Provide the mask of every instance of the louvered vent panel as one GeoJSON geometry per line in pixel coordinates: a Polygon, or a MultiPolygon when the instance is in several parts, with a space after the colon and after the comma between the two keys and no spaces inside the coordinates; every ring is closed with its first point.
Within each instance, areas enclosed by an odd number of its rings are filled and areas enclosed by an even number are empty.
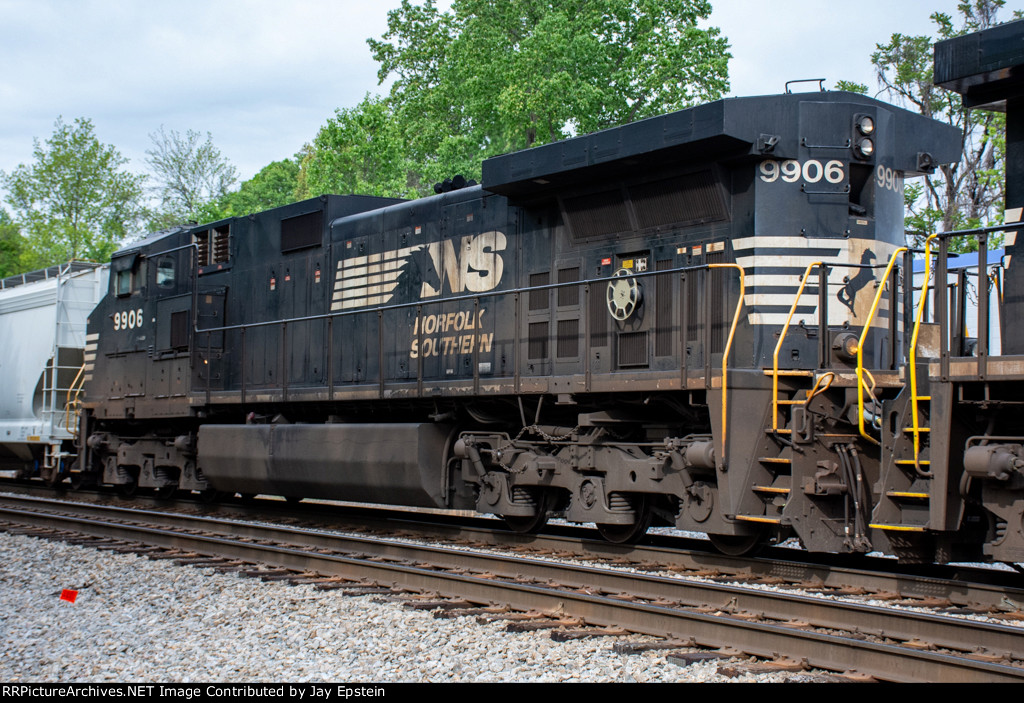
{"type": "Polygon", "coordinates": [[[175,349],[183,348],[187,348],[189,344],[189,311],[177,311],[171,313],[170,324],[170,346],[175,349]]]}
{"type": "Polygon", "coordinates": [[[210,232],[207,231],[193,233],[194,241],[197,247],[197,258],[199,266],[204,266],[210,263],[210,232]]]}
{"type": "Polygon", "coordinates": [[[623,367],[648,366],[648,331],[634,332],[620,333],[618,337],[618,366],[623,367]]]}
{"type": "Polygon", "coordinates": [[[640,228],[645,228],[673,224],[681,225],[726,220],[728,215],[721,193],[710,170],[632,186],[629,190],[640,228]]]}
{"type": "Polygon", "coordinates": [[[530,323],[528,329],[528,358],[532,360],[540,360],[548,358],[548,322],[540,322],[536,323],[530,323]]]}
{"type": "MultiPolygon", "coordinates": [[[[669,274],[658,275],[656,286],[655,352],[656,356],[667,356],[672,354],[673,343],[675,302],[673,294],[674,288],[674,277],[669,274]]],[[[656,270],[665,271],[672,268],[672,260],[661,260],[656,263],[656,270]]]]}
{"type": "Polygon", "coordinates": [[[702,340],[701,325],[702,306],[700,304],[701,293],[703,289],[703,277],[707,275],[707,271],[695,271],[687,275],[686,280],[685,305],[687,305],[687,339],[692,342],[702,340]]]}
{"type": "MultiPolygon", "coordinates": [[[[549,304],[549,290],[531,290],[529,293],[529,311],[543,310],[547,309],[549,304]]],[[[529,282],[529,287],[546,286],[549,282],[549,272],[531,274],[529,282]]]]}
{"type": "Polygon", "coordinates": [[[604,347],[609,345],[607,336],[609,315],[606,305],[605,295],[606,289],[602,284],[591,288],[589,305],[590,309],[590,346],[595,347],[604,347]]]}
{"type": "Polygon", "coordinates": [[[217,227],[213,231],[213,242],[212,263],[225,263],[229,262],[230,256],[230,251],[229,247],[230,241],[230,226],[217,227]]]}
{"type": "Polygon", "coordinates": [[[631,229],[629,218],[621,191],[616,189],[602,192],[566,198],[564,204],[574,238],[579,239],[613,234],[626,231],[631,229]]]}
{"type": "Polygon", "coordinates": [[[560,358],[576,358],[579,354],[579,319],[572,319],[570,320],[560,320],[557,324],[557,356],[560,358]]]}
{"type": "Polygon", "coordinates": [[[321,244],[323,237],[323,212],[320,210],[281,220],[281,252],[287,252],[321,244]]]}
{"type": "MultiPolygon", "coordinates": [[[[727,309],[728,290],[726,286],[727,276],[733,272],[727,269],[716,268],[710,269],[711,281],[711,320],[710,353],[716,353],[724,351],[728,330],[731,325],[732,317],[731,311],[727,309]]],[[[724,257],[722,252],[707,253],[706,263],[721,263],[724,257]]]]}
{"type": "MultiPolygon", "coordinates": [[[[578,305],[580,297],[579,286],[566,286],[558,288],[558,306],[561,307],[578,305]]],[[[580,270],[578,266],[573,268],[561,269],[558,272],[558,283],[562,284],[580,280],[579,279],[580,270]]]]}

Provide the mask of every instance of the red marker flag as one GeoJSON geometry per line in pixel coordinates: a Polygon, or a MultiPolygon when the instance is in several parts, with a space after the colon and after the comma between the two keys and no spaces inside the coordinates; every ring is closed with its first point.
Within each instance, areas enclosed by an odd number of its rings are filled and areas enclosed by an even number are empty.
{"type": "Polygon", "coordinates": [[[78,592],[75,590],[71,590],[65,589],[61,591],[60,599],[71,603],[75,602],[78,592]]]}

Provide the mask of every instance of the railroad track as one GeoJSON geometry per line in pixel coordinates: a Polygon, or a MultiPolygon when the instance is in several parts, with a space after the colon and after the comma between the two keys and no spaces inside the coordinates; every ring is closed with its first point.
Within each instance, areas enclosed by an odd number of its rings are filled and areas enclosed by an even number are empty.
{"type": "Polygon", "coordinates": [[[1024,681],[1024,628],[948,616],[839,601],[787,591],[782,592],[643,572],[481,552],[468,548],[431,546],[375,537],[340,535],[304,527],[258,524],[230,518],[87,504],[34,497],[0,496],[0,518],[9,530],[25,524],[53,535],[69,531],[102,539],[104,548],[140,551],[139,544],[171,551],[163,554],[184,562],[254,571],[266,578],[319,584],[323,587],[384,587],[431,594],[471,607],[503,604],[517,610],[547,613],[597,626],[665,637],[672,646],[723,648],[770,659],[782,655],[811,667],[837,671],[852,670],[884,680],[949,682],[1024,681]]]}
{"type": "MultiPolygon", "coordinates": [[[[989,568],[942,565],[904,565],[887,558],[864,558],[859,569],[849,566],[849,557],[837,566],[833,555],[813,555],[801,550],[770,548],[757,558],[727,556],[711,550],[706,540],[674,536],[651,535],[640,545],[618,545],[595,538],[593,529],[551,525],[544,534],[526,535],[509,532],[500,520],[386,508],[304,502],[298,506],[281,501],[260,499],[243,503],[224,503],[212,506],[188,499],[169,501],[139,496],[129,504],[108,492],[75,492],[74,501],[118,506],[141,505],[159,511],[273,522],[332,531],[345,530],[414,539],[429,539],[467,546],[508,550],[540,556],[574,557],[590,561],[632,566],[642,570],[671,571],[679,576],[720,580],[731,583],[766,584],[837,596],[879,600],[946,611],[952,614],[970,614],[1024,621],[1024,578],[1020,573],[989,568]]],[[[22,484],[10,490],[26,496],[53,497],[53,491],[22,484]]]]}

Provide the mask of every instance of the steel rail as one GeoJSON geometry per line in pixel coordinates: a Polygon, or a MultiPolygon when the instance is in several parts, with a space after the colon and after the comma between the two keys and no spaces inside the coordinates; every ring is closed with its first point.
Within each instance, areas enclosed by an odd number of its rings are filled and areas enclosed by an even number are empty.
{"type": "Polygon", "coordinates": [[[1022,668],[894,645],[804,631],[790,626],[751,621],[742,617],[745,612],[777,620],[802,621],[816,627],[907,640],[929,638],[936,646],[970,650],[982,641],[998,655],[1022,651],[1024,630],[821,599],[555,563],[360,538],[342,537],[288,527],[241,524],[234,521],[164,514],[118,508],[113,513],[153,522],[176,523],[172,530],[147,524],[122,524],[86,517],[3,508],[0,512],[11,520],[53,528],[63,525],[76,532],[265,563],[282,568],[324,573],[430,591],[482,603],[503,602],[516,607],[560,612],[599,625],[614,625],[638,632],[691,640],[704,646],[737,648],[767,658],[779,652],[807,660],[809,665],[829,669],[853,669],[889,680],[968,681],[1024,680],[1022,668]],[[397,563],[369,562],[340,554],[326,554],[308,550],[354,550],[397,563]],[[446,573],[411,565],[425,562],[443,568],[458,569],[460,573],[446,573]],[[522,584],[522,578],[559,583],[557,587],[522,584]],[[709,615],[690,608],[723,610],[740,615],[709,615]],[[489,577],[469,576],[461,571],[471,565],[489,577]],[[655,601],[640,604],[608,593],[655,601]],[[493,576],[518,580],[502,583],[493,576]],[[240,533],[248,542],[235,540],[240,533]]]}
{"type": "MultiPolygon", "coordinates": [[[[508,531],[502,521],[478,516],[461,518],[394,508],[305,503],[299,508],[274,500],[256,500],[257,505],[220,504],[215,507],[186,500],[171,502],[138,495],[132,502],[149,504],[155,516],[176,509],[213,514],[239,521],[297,519],[314,523],[314,529],[335,531],[376,529],[416,533],[418,539],[461,540],[506,549],[530,549],[552,553],[571,553],[584,560],[628,560],[643,568],[698,571],[738,580],[767,578],[822,589],[849,589],[896,594],[906,598],[944,599],[956,607],[1024,611],[1024,584],[1016,573],[980,568],[928,567],[932,574],[914,573],[922,566],[904,567],[890,559],[864,560],[878,565],[873,571],[865,562],[856,567],[812,561],[812,557],[834,562],[834,555],[813,555],[798,550],[771,548],[758,557],[734,557],[707,550],[706,540],[676,536],[648,535],[648,544],[628,545],[611,543],[594,537],[592,529],[574,526],[550,526],[544,534],[525,534],[508,531]]],[[[53,501],[53,491],[31,486],[14,486],[21,494],[53,501]]],[[[75,509],[84,511],[97,504],[81,502],[92,497],[104,502],[112,496],[75,493],[75,509]]]]}

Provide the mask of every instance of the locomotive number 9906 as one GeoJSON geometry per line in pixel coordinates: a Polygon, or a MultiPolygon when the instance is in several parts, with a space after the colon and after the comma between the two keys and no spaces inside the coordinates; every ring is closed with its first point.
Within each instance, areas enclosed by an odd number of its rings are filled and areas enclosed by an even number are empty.
{"type": "Polygon", "coordinates": [[[829,160],[825,164],[815,159],[811,159],[802,163],[796,160],[787,160],[783,161],[767,160],[760,162],[760,177],[764,182],[771,183],[781,178],[784,182],[794,183],[801,179],[809,183],[817,183],[823,179],[830,183],[837,184],[843,182],[845,175],[842,162],[838,160],[829,160]]]}
{"type": "Polygon", "coordinates": [[[115,312],[113,315],[114,325],[114,331],[130,329],[134,329],[142,326],[143,320],[143,308],[135,310],[115,312]]]}

